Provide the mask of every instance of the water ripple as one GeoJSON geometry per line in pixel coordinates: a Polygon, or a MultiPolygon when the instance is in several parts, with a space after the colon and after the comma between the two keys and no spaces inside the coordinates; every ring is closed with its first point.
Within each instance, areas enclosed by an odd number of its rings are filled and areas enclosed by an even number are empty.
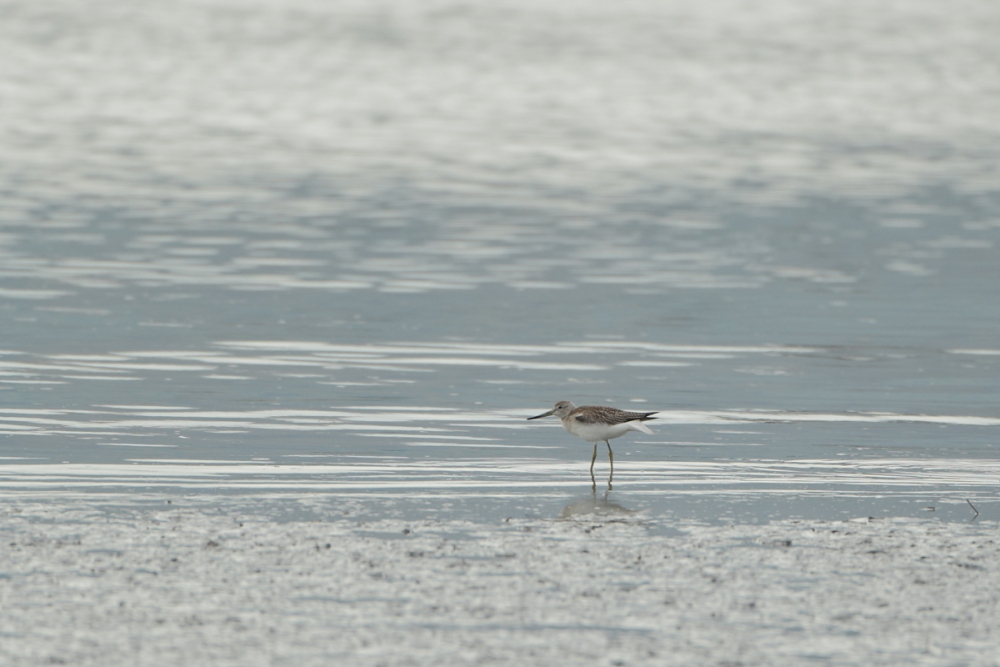
{"type": "MultiPolygon", "coordinates": [[[[125,494],[130,486],[214,490],[276,491],[297,496],[324,491],[357,494],[369,497],[389,496],[404,490],[411,497],[430,495],[473,498],[491,494],[520,495],[527,489],[543,494],[547,488],[559,494],[581,486],[580,464],[507,458],[458,463],[440,462],[426,463],[374,458],[368,462],[293,464],[278,460],[230,461],[131,458],[125,464],[68,464],[0,463],[0,490],[37,492],[49,489],[99,488],[125,494]]],[[[895,459],[833,460],[813,459],[794,461],[660,462],[622,463],[616,467],[615,480],[635,494],[664,493],[692,496],[735,495],[739,496],[795,494],[846,497],[889,492],[904,497],[993,487],[1000,472],[1000,462],[973,459],[895,459]]]]}

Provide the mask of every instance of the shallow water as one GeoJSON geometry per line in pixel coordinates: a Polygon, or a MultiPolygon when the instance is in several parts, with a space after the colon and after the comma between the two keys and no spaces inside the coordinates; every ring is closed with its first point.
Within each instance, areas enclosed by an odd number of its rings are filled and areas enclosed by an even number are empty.
{"type": "Polygon", "coordinates": [[[997,518],[1000,369],[1000,190],[996,32],[1000,14],[990,2],[810,5],[775,0],[750,9],[739,3],[560,3],[386,3],[66,2],[2,4],[5,161],[0,168],[0,489],[29,499],[83,493],[117,503],[241,494],[278,514],[326,516],[345,506],[368,516],[456,518],[547,517],[602,499],[667,526],[675,520],[762,522],[774,519],[896,515],[968,520],[972,501],[985,518],[997,518]],[[523,420],[561,399],[661,412],[652,437],[637,433],[613,442],[617,464],[610,494],[603,449],[592,497],[587,445],[553,425],[523,420]]]}

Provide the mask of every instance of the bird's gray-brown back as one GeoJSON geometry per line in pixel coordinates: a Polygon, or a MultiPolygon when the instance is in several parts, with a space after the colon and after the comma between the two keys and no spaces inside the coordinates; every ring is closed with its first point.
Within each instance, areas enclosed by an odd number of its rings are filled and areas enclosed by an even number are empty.
{"type": "Polygon", "coordinates": [[[615,408],[603,406],[581,406],[573,410],[568,417],[585,424],[601,423],[613,425],[634,421],[645,421],[651,419],[656,412],[649,412],[645,413],[626,411],[615,408]]]}

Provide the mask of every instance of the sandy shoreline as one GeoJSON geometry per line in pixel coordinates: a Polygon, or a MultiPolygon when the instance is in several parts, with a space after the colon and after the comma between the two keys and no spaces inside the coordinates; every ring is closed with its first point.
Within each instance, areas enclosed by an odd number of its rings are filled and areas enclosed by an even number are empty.
{"type": "Polygon", "coordinates": [[[456,521],[280,522],[235,511],[227,515],[185,509],[147,510],[123,514],[76,503],[9,503],[0,515],[0,663],[7,665],[212,665],[349,664],[353,665],[574,664],[997,664],[1000,653],[994,631],[1000,616],[1000,548],[995,523],[950,523],[906,519],[780,522],[761,526],[681,526],[677,536],[654,535],[641,519],[585,516],[563,521],[517,520],[492,525],[456,521]]]}

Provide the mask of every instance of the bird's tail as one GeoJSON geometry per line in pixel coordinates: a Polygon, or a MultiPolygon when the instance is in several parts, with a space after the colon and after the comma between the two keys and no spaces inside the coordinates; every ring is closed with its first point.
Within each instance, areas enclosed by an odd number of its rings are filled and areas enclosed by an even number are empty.
{"type": "Polygon", "coordinates": [[[644,424],[638,420],[634,420],[627,423],[631,428],[631,429],[652,435],[654,433],[644,424]]]}

